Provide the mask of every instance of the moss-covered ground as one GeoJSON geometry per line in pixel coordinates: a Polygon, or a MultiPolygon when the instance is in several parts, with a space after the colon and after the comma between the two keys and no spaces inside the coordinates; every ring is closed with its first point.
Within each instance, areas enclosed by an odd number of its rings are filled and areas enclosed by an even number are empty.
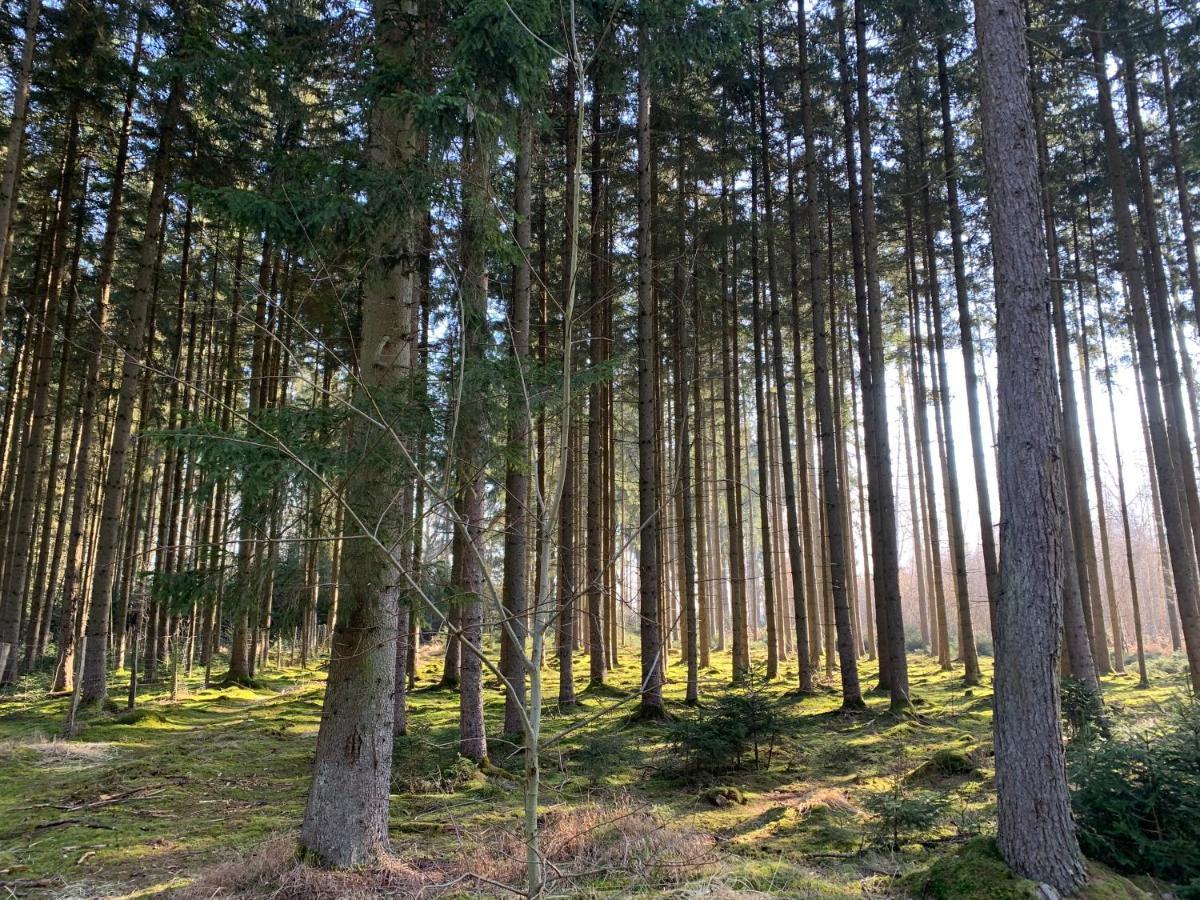
{"type": "MultiPolygon", "coordinates": [[[[795,717],[768,767],[700,777],[680,775],[662,725],[633,723],[627,698],[637,688],[637,655],[630,646],[603,690],[586,690],[586,660],[580,659],[579,707],[550,715],[546,733],[568,732],[543,753],[545,828],[554,893],[573,896],[856,897],[868,896],[1027,897],[1034,886],[1010,878],[986,839],[994,826],[989,683],[964,689],[959,671],[942,672],[924,654],[910,656],[914,709],[901,717],[887,712],[887,697],[870,694],[866,713],[838,716],[836,685],[823,685],[814,697],[794,696],[794,662],[770,688],[795,717]],[[883,834],[880,797],[900,803],[929,798],[937,813],[920,831],[883,834]]],[[[202,687],[199,673],[185,679],[182,697],[172,703],[163,684],[145,686],[135,712],[92,714],[76,741],[60,740],[67,699],[47,696],[44,677],[30,676],[0,698],[0,896],[32,897],[255,896],[371,896],[370,880],[310,883],[287,874],[289,852],[303,809],[323,694],[320,669],[267,668],[255,687],[202,687]]],[[[410,700],[411,734],[397,741],[393,775],[392,835],[397,861],[383,896],[447,893],[471,896],[503,892],[475,876],[508,882],[518,875],[520,789],[516,778],[476,773],[454,754],[458,695],[436,687],[439,659],[434,648],[423,654],[417,687],[410,700]]],[[[1134,675],[1105,678],[1106,699],[1119,717],[1151,716],[1186,684],[1179,659],[1163,658],[1151,666],[1152,688],[1138,690],[1134,675]]],[[[1092,890],[1096,898],[1150,896],[1097,866],[1092,890]]],[[[716,653],[701,690],[710,696],[728,683],[728,654],[716,653]]],[[[672,713],[684,718],[682,667],[674,663],[667,689],[672,713]]],[[[499,768],[520,770],[512,745],[496,739],[491,756],[499,768]]],[[[502,694],[492,683],[487,707],[491,734],[499,733],[502,694]]],[[[873,663],[862,661],[863,684],[872,685],[873,663]]],[[[112,696],[123,697],[124,682],[117,676],[112,696]]]]}

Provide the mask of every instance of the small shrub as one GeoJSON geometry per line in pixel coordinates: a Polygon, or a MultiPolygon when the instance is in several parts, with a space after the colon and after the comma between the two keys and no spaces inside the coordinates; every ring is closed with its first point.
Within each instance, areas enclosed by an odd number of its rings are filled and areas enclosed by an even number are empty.
{"type": "Polygon", "coordinates": [[[1095,733],[1106,735],[1110,732],[1110,722],[1101,697],[1089,689],[1075,678],[1062,678],[1061,687],[1061,709],[1067,735],[1069,740],[1086,739],[1095,733]]]}
{"type": "Polygon", "coordinates": [[[393,748],[392,789],[398,793],[421,794],[450,794],[481,777],[479,766],[472,761],[453,752],[441,750],[428,741],[414,735],[397,737],[393,748]]]}
{"type": "Polygon", "coordinates": [[[878,841],[894,848],[899,847],[909,839],[927,835],[940,819],[946,804],[946,800],[929,791],[910,791],[906,789],[902,780],[897,779],[891,789],[874,793],[865,800],[864,806],[875,818],[873,825],[874,835],[878,841]]]}
{"type": "Polygon", "coordinates": [[[794,717],[785,712],[781,700],[766,691],[766,680],[760,668],[752,668],[742,683],[727,690],[720,695],[711,709],[703,709],[693,718],[682,719],[671,725],[668,742],[681,769],[690,773],[717,773],[741,768],[748,764],[757,769],[769,768],[782,733],[794,723],[794,717]]]}
{"type": "Polygon", "coordinates": [[[1068,747],[1068,771],[1072,786],[1072,801],[1081,845],[1087,855],[1124,872],[1144,873],[1182,884],[1200,880],[1200,702],[1189,700],[1173,708],[1155,728],[1131,735],[1110,736],[1094,733],[1068,747]]]}

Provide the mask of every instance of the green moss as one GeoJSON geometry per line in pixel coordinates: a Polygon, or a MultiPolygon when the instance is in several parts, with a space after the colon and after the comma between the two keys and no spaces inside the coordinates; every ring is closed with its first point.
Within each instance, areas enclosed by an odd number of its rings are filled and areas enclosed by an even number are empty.
{"type": "Polygon", "coordinates": [[[994,841],[980,838],[969,842],[954,853],[940,858],[927,868],[909,874],[903,880],[906,888],[915,896],[937,900],[1034,900],[1040,897],[1034,882],[1016,877],[1002,859],[994,841]]]}
{"type": "Polygon", "coordinates": [[[906,782],[916,784],[929,784],[943,779],[968,776],[976,773],[977,767],[969,752],[956,748],[942,748],[935,751],[930,758],[917,767],[906,776],[906,782]]]}
{"type": "MultiPolygon", "coordinates": [[[[805,697],[791,696],[794,680],[782,677],[766,687],[797,717],[767,770],[739,772],[737,786],[717,785],[742,797],[721,807],[669,773],[668,728],[628,722],[629,704],[607,703],[607,695],[636,696],[641,667],[632,644],[585,709],[567,711],[545,724],[544,809],[582,810],[602,797],[627,796],[631,806],[653,808],[658,821],[720,839],[696,854],[713,865],[674,892],[832,898],[895,895],[896,883],[882,869],[916,870],[914,894],[936,875],[944,896],[1004,900],[1027,896],[996,856],[975,850],[965,863],[955,854],[929,862],[943,848],[906,847],[888,856],[888,866],[861,850],[869,818],[860,811],[869,796],[926,764],[939,773],[921,788],[947,801],[947,812],[934,838],[989,825],[994,815],[994,791],[986,749],[990,738],[991,682],[964,697],[960,671],[942,674],[933,659],[910,655],[910,675],[922,698],[919,717],[892,717],[883,695],[871,695],[865,714],[842,717],[835,678],[805,697]],[[1000,886],[1008,893],[957,893],[1000,886]],[[979,771],[962,773],[963,758],[979,771]]],[[[81,740],[65,744],[48,739],[62,730],[67,698],[47,696],[47,673],[24,678],[14,691],[0,693],[0,881],[24,897],[98,894],[163,896],[206,868],[277,835],[294,835],[303,813],[322,702],[324,671],[267,667],[252,685],[202,686],[200,671],[184,679],[181,700],[171,703],[168,683],[144,685],[133,716],[94,714],[81,740]]],[[[410,697],[410,735],[396,740],[393,759],[392,842],[398,854],[416,870],[435,872],[459,855],[487,853],[497,835],[519,832],[521,753],[501,736],[503,703],[490,693],[485,709],[492,762],[508,773],[489,778],[456,754],[459,695],[454,692],[420,689],[410,697]]],[[[1152,662],[1150,691],[1137,689],[1134,679],[1106,679],[1105,695],[1121,720],[1157,715],[1165,700],[1187,687],[1179,656],[1152,662]]],[[[616,867],[575,884],[578,895],[662,896],[664,886],[645,883],[616,867]]],[[[713,652],[712,669],[701,673],[701,697],[709,697],[730,681],[730,653],[713,652]]],[[[1093,900],[1132,899],[1127,880],[1104,874],[1087,887],[1093,900]]],[[[670,708],[681,708],[686,684],[681,663],[671,658],[663,693],[670,708]]],[[[419,689],[440,678],[439,661],[426,657],[419,667],[419,689]]],[[[584,692],[589,669],[580,657],[578,691],[584,692]]],[[[874,664],[863,660],[860,677],[873,684],[874,664]]],[[[116,676],[111,695],[122,700],[127,682],[116,676]]]]}
{"type": "Polygon", "coordinates": [[[1083,900],[1153,900],[1160,895],[1145,890],[1138,886],[1131,880],[1094,861],[1088,861],[1088,883],[1075,895],[1083,900]]]}

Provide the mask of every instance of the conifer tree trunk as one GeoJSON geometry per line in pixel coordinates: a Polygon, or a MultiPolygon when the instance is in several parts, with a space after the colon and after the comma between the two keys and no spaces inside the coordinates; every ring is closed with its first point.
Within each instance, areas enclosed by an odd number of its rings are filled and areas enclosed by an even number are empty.
{"type": "Polygon", "coordinates": [[[26,13],[19,68],[15,80],[12,112],[9,120],[3,176],[0,180],[0,297],[0,324],[7,319],[7,305],[8,265],[11,248],[10,237],[13,213],[17,203],[17,196],[33,60],[36,49],[38,25],[42,0],[29,0],[26,13]]]}
{"type": "Polygon", "coordinates": [[[501,630],[500,669],[510,686],[505,698],[504,734],[518,734],[522,729],[520,710],[525,701],[525,667],[521,657],[527,633],[528,503],[530,485],[528,472],[531,423],[529,402],[522,386],[527,382],[530,329],[531,269],[530,265],[533,134],[533,116],[524,106],[519,114],[515,196],[516,221],[514,230],[519,256],[514,268],[512,297],[509,315],[511,351],[521,376],[511,398],[512,403],[509,444],[512,460],[507,467],[505,482],[505,523],[502,603],[509,625],[501,630]]]}
{"type": "MultiPolygon", "coordinates": [[[[467,148],[463,165],[463,210],[462,229],[463,280],[461,304],[461,338],[463,350],[463,372],[469,383],[460,398],[459,440],[456,479],[463,509],[455,530],[461,531],[460,618],[462,652],[459,721],[459,754],[478,763],[488,758],[483,707],[482,659],[483,601],[485,550],[483,543],[486,448],[485,425],[485,395],[473,370],[483,364],[489,337],[488,315],[487,222],[491,209],[491,139],[482,134],[482,126],[468,125],[465,141],[467,148]]],[[[574,577],[564,579],[563,590],[574,591],[574,577]]],[[[572,558],[566,547],[562,548],[563,557],[572,558]]]]}
{"type": "MultiPolygon", "coordinates": [[[[396,629],[403,574],[394,567],[394,541],[404,536],[402,512],[389,502],[406,476],[386,433],[355,417],[351,426],[352,453],[364,463],[354,467],[345,488],[349,540],[345,542],[342,589],[311,784],[300,837],[304,854],[323,865],[344,868],[374,863],[388,848],[388,812],[393,735],[396,629]]],[[[362,336],[359,346],[360,402],[372,397],[397,417],[396,393],[413,364],[417,273],[419,206],[416,197],[394,198],[374,200],[379,227],[372,241],[372,255],[363,282],[362,336]]],[[[372,171],[382,177],[407,174],[415,163],[419,143],[409,114],[379,98],[373,111],[369,159],[372,171]]],[[[377,0],[374,10],[378,52],[390,71],[413,72],[421,21],[416,0],[377,0]]]]}
{"type": "Polygon", "coordinates": [[[778,648],[775,597],[775,575],[770,510],[770,468],[768,450],[765,358],[766,324],[761,311],[759,249],[759,219],[758,215],[760,170],[756,160],[751,163],[751,210],[752,326],[754,362],[754,380],[760,547],[762,566],[761,572],[767,649],[766,677],[773,680],[778,674],[778,648]]]}
{"type": "Polygon", "coordinates": [[[975,23],[981,80],[981,105],[998,322],[997,349],[1001,422],[999,466],[1001,509],[1000,591],[997,611],[994,726],[998,804],[998,846],[1015,872],[1069,894],[1085,880],[1086,872],[1073,829],[1062,748],[1057,672],[1064,561],[1061,536],[1066,512],[1060,470],[1061,442],[1050,342],[1048,264],[1040,214],[1037,154],[1023,15],[1017,0],[975,0],[975,23]]]}
{"type": "Polygon", "coordinates": [[[657,444],[657,417],[654,394],[657,345],[654,327],[653,267],[652,244],[650,96],[647,27],[644,16],[638,24],[637,135],[638,210],[637,221],[638,292],[637,319],[639,519],[639,596],[641,671],[640,716],[657,720],[665,716],[662,694],[662,641],[660,625],[659,506],[657,444]]]}
{"type": "MultiPolygon", "coordinates": [[[[607,462],[608,441],[605,424],[607,406],[604,384],[598,380],[590,387],[588,405],[587,495],[586,530],[586,592],[589,664],[589,680],[592,685],[603,685],[605,672],[605,639],[602,621],[605,570],[604,511],[607,503],[605,492],[608,486],[603,476],[607,462]]],[[[602,95],[599,70],[593,76],[591,112],[592,138],[591,144],[590,289],[591,309],[589,343],[590,362],[593,367],[603,364],[605,357],[604,234],[601,226],[603,210],[603,152],[601,142],[601,113],[602,95]]]]}
{"type": "Polygon", "coordinates": [[[1001,591],[996,620],[996,782],[1000,827],[996,840],[1009,865],[1019,874],[1069,894],[1085,880],[1086,872],[1072,825],[1058,709],[1057,656],[1062,607],[1064,499],[1060,472],[1061,444],[1051,353],[1049,271],[1039,206],[1038,168],[1025,41],[1025,25],[1017,0],[976,0],[976,30],[982,86],[983,131],[997,306],[997,355],[1000,390],[1001,591]]]}
{"type": "Polygon", "coordinates": [[[774,190],[770,148],[770,124],[766,102],[765,57],[762,20],[760,15],[757,35],[758,69],[757,85],[758,99],[759,148],[762,170],[765,239],[767,252],[767,285],[770,302],[770,321],[781,462],[791,591],[795,620],[796,647],[800,690],[807,693],[814,689],[809,657],[807,617],[807,609],[804,593],[804,562],[800,539],[800,527],[797,503],[790,416],[788,410],[779,296],[775,255],[774,190]]]}
{"type": "MultiPolygon", "coordinates": [[[[950,671],[951,661],[948,632],[947,606],[945,596],[939,519],[933,480],[933,457],[928,420],[930,402],[925,378],[923,346],[920,320],[919,291],[914,283],[910,291],[911,365],[913,373],[914,407],[919,448],[924,472],[923,485],[925,509],[926,536],[929,543],[933,585],[935,624],[939,666],[944,671],[950,671]]],[[[913,242],[909,238],[905,243],[911,247],[913,242]]],[[[931,276],[926,271],[926,281],[931,276]]]]}
{"type": "MultiPolygon", "coordinates": [[[[1135,230],[1130,211],[1130,196],[1123,154],[1114,116],[1101,23],[1090,20],[1087,29],[1097,86],[1098,110],[1104,135],[1106,167],[1113,196],[1113,209],[1116,222],[1120,265],[1128,288],[1142,389],[1152,443],[1152,456],[1156,472],[1178,609],[1189,661],[1190,680],[1194,691],[1200,692],[1200,619],[1195,550],[1178,468],[1181,460],[1190,466],[1190,454],[1172,414],[1165,411],[1164,394],[1169,394],[1169,375],[1165,372],[1161,392],[1155,360],[1155,344],[1148,307],[1152,306],[1160,319],[1162,311],[1157,305],[1148,303],[1135,230]]],[[[1163,358],[1166,365],[1174,358],[1164,350],[1163,358]]]]}
{"type": "MultiPolygon", "coordinates": [[[[80,123],[80,98],[76,94],[70,105],[68,129],[59,184],[56,212],[51,232],[45,311],[39,330],[34,353],[28,401],[30,424],[25,436],[15,482],[16,492],[9,513],[8,536],[12,550],[4,576],[3,594],[0,598],[0,679],[6,682],[15,676],[21,626],[24,622],[25,597],[30,580],[30,563],[35,541],[34,530],[43,448],[50,415],[48,404],[54,346],[73,199],[76,186],[80,123]]],[[[70,687],[72,675],[67,674],[64,686],[70,687]]]]}
{"type": "MultiPolygon", "coordinates": [[[[827,578],[832,592],[833,620],[842,687],[842,708],[848,710],[865,708],[859,683],[846,582],[847,537],[845,531],[845,498],[844,485],[838,465],[835,438],[838,422],[834,415],[830,379],[829,312],[826,307],[824,290],[820,282],[821,261],[816,234],[815,198],[810,190],[808,205],[808,252],[809,256],[815,393],[820,460],[821,494],[824,510],[824,531],[828,561],[827,578]]],[[[815,168],[815,162],[806,151],[806,169],[815,168]]],[[[827,666],[832,662],[827,647],[827,666]]],[[[827,251],[832,255],[834,249],[831,245],[827,251]]]]}
{"type": "Polygon", "coordinates": [[[948,72],[946,62],[946,39],[939,36],[936,43],[943,158],[943,171],[946,187],[960,341],[966,385],[966,396],[982,550],[988,595],[989,620],[993,629],[998,587],[998,564],[981,419],[973,318],[967,282],[963,239],[963,220],[958,191],[959,184],[948,72]]]}
{"type": "MultiPolygon", "coordinates": [[[[749,670],[749,659],[745,565],[741,463],[742,446],[737,331],[736,276],[730,285],[727,245],[723,243],[721,271],[722,378],[723,429],[727,526],[729,534],[729,561],[731,588],[731,643],[733,680],[739,681],[749,670]]],[[[727,233],[728,226],[729,190],[726,177],[723,173],[721,205],[722,230],[727,233]]],[[[733,262],[736,271],[736,244],[733,262]]]]}
{"type": "MultiPolygon", "coordinates": [[[[975,686],[981,681],[971,613],[957,461],[946,358],[941,292],[937,270],[937,257],[931,199],[930,178],[923,178],[922,209],[925,236],[926,290],[929,303],[927,314],[932,320],[932,338],[935,355],[941,423],[945,446],[943,461],[945,504],[957,603],[959,655],[964,664],[964,683],[975,686]]],[[[924,116],[918,112],[918,152],[923,168],[926,164],[924,116]]]]}
{"type": "Polygon", "coordinates": [[[877,257],[877,233],[874,190],[866,17],[862,0],[854,0],[858,100],[857,117],[861,174],[864,265],[867,299],[867,331],[871,377],[861,380],[869,464],[874,463],[870,485],[871,494],[877,495],[876,509],[879,520],[878,534],[874,539],[877,608],[884,610],[878,624],[882,646],[888,650],[888,686],[893,709],[909,705],[909,690],[901,593],[899,585],[898,548],[888,420],[889,416],[883,344],[882,303],[877,257]]]}
{"type": "Polygon", "coordinates": [[[175,76],[159,123],[156,149],[152,165],[151,188],[138,260],[128,327],[125,337],[114,430],[108,454],[95,556],[91,569],[91,597],[86,636],[90,649],[86,658],[80,691],[80,702],[85,704],[103,701],[107,693],[107,661],[113,587],[126,479],[126,458],[131,438],[133,406],[139,387],[141,362],[158,254],[159,239],[176,125],[183,96],[182,76],[175,76]]]}

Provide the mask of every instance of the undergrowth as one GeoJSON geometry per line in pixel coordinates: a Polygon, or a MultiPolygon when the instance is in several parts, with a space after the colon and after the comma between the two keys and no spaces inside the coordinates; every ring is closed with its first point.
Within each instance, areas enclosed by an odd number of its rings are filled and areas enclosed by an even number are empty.
{"type": "MultiPolygon", "coordinates": [[[[923,654],[910,656],[912,691],[923,700],[918,717],[890,715],[883,696],[871,696],[866,714],[841,716],[835,681],[809,696],[796,695],[794,661],[771,683],[755,674],[740,691],[728,691],[730,657],[722,651],[701,675],[701,709],[686,707],[682,666],[673,659],[665,689],[673,724],[634,723],[629,716],[639,679],[637,654],[627,647],[603,690],[587,690],[587,665],[578,664],[580,707],[546,719],[542,818],[554,896],[860,897],[901,895],[908,875],[954,854],[967,836],[992,829],[994,803],[987,659],[984,687],[964,688],[960,672],[943,672],[923,654]]],[[[269,667],[252,684],[203,688],[199,671],[184,679],[184,695],[172,704],[166,684],[145,686],[135,714],[91,712],[78,741],[58,740],[67,701],[45,695],[45,675],[23,679],[14,691],[0,693],[0,895],[26,897],[124,897],[141,896],[343,898],[389,896],[504,896],[494,883],[520,881],[520,788],[501,771],[518,772],[522,761],[518,748],[500,737],[503,693],[491,686],[486,705],[494,771],[483,774],[456,756],[457,693],[430,689],[441,675],[435,648],[421,655],[417,690],[409,697],[410,733],[394,746],[391,829],[394,858],[373,871],[326,874],[298,864],[293,853],[320,722],[323,671],[269,667]]],[[[1182,670],[1170,658],[1155,662],[1150,690],[1137,690],[1133,677],[1105,679],[1105,694],[1118,733],[1135,720],[1148,728],[1186,684],[1182,670]]],[[[1085,751],[1117,768],[1115,740],[1085,751]]],[[[863,682],[873,679],[872,663],[862,661],[863,682]]],[[[1178,731],[1173,752],[1182,753],[1187,741],[1178,731]]]]}

